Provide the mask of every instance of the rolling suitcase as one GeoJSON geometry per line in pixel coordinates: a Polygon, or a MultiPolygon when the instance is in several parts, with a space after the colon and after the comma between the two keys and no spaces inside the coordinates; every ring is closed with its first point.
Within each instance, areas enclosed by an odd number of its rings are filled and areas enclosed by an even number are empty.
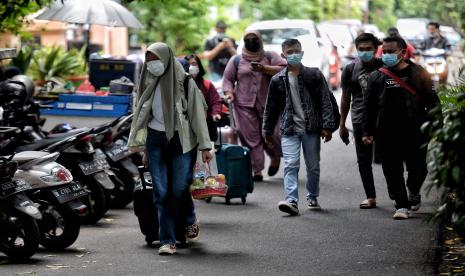
{"type": "MultiPolygon", "coordinates": [[[[150,174],[144,166],[139,166],[140,180],[135,188],[133,205],[134,207],[134,212],[138,219],[140,229],[145,238],[147,245],[151,245],[154,241],[158,240],[159,227],[158,218],[158,212],[156,207],[153,202],[152,181],[150,174]]],[[[175,233],[177,241],[184,245],[186,244],[185,228],[180,217],[176,215],[176,220],[175,233]]]]}
{"type": "Polygon", "coordinates": [[[236,145],[228,144],[221,144],[216,150],[218,173],[226,175],[226,183],[228,186],[228,190],[225,199],[228,206],[230,203],[230,199],[237,198],[241,198],[243,204],[247,203],[246,202],[247,193],[252,193],[254,188],[254,184],[252,176],[252,170],[250,152],[248,148],[236,145]]]}

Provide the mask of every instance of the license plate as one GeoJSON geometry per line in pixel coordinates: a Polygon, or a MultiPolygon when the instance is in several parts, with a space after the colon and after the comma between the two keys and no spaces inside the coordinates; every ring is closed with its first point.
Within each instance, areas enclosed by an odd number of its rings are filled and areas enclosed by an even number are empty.
{"type": "Polygon", "coordinates": [[[13,181],[5,183],[0,184],[0,198],[4,198],[23,191],[32,189],[31,185],[24,180],[22,179],[18,179],[13,181]]]}
{"type": "Polygon", "coordinates": [[[65,203],[70,201],[81,197],[86,195],[87,193],[81,186],[79,183],[73,183],[73,184],[58,188],[52,190],[53,195],[56,197],[60,204],[61,203],[65,203]]]}
{"type": "Polygon", "coordinates": [[[87,175],[88,175],[101,171],[105,170],[110,168],[110,166],[106,160],[104,159],[96,159],[90,162],[84,162],[79,164],[79,166],[84,174],[87,175]]]}
{"type": "Polygon", "coordinates": [[[109,149],[105,151],[105,152],[110,159],[115,162],[120,160],[130,155],[128,149],[127,145],[114,145],[109,149]]]}

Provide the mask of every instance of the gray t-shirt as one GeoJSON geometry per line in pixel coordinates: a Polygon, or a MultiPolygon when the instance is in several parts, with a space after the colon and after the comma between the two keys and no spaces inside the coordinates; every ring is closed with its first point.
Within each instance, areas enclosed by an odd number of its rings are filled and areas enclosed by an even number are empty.
{"type": "Polygon", "coordinates": [[[290,94],[293,108],[294,112],[293,115],[293,119],[295,126],[295,131],[298,132],[305,132],[305,117],[302,106],[300,97],[298,81],[298,77],[293,75],[292,73],[288,73],[290,88],[290,94]]]}
{"type": "Polygon", "coordinates": [[[360,62],[348,64],[344,69],[342,73],[341,80],[341,85],[343,90],[347,89],[349,94],[352,98],[351,115],[354,128],[359,128],[362,126],[363,122],[364,103],[367,95],[365,95],[367,83],[368,76],[374,71],[375,71],[383,65],[382,61],[376,58],[372,63],[364,64],[360,62]]]}

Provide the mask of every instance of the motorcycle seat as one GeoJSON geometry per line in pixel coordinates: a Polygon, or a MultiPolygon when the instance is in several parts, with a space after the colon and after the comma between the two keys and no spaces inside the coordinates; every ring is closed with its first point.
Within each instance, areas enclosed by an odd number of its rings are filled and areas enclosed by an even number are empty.
{"type": "Polygon", "coordinates": [[[56,137],[48,137],[44,139],[40,140],[21,146],[16,149],[17,152],[32,151],[40,151],[58,142],[64,141],[65,139],[70,138],[74,136],[77,136],[85,132],[81,131],[80,132],[66,133],[67,135],[63,135],[56,137]]]}
{"type": "Polygon", "coordinates": [[[19,165],[34,160],[45,157],[46,156],[51,154],[49,152],[37,151],[24,151],[16,154],[14,156],[12,160],[18,162],[19,165]]]}
{"type": "Polygon", "coordinates": [[[54,138],[47,138],[40,140],[21,146],[16,149],[17,152],[32,151],[38,151],[42,150],[55,143],[63,140],[65,138],[61,137],[56,137],[54,138]]]}
{"type": "Polygon", "coordinates": [[[78,133],[82,132],[86,132],[89,131],[89,128],[81,128],[77,129],[73,129],[67,132],[63,133],[55,133],[47,135],[47,138],[45,139],[56,138],[67,138],[73,136],[78,133]]]}

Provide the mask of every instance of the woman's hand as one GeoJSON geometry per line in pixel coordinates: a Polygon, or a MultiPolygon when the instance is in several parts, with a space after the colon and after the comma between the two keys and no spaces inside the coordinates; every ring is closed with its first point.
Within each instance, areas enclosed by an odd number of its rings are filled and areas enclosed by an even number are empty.
{"type": "Polygon", "coordinates": [[[221,115],[220,114],[216,114],[212,116],[213,121],[216,122],[217,122],[221,120],[221,115]]]}
{"type": "Polygon", "coordinates": [[[210,150],[202,150],[202,159],[204,163],[209,163],[212,158],[212,156],[210,152],[210,150]]]}
{"type": "Polygon", "coordinates": [[[143,166],[147,168],[148,166],[148,161],[147,152],[146,150],[142,153],[140,154],[144,155],[142,157],[142,164],[145,165],[143,166]]]}

